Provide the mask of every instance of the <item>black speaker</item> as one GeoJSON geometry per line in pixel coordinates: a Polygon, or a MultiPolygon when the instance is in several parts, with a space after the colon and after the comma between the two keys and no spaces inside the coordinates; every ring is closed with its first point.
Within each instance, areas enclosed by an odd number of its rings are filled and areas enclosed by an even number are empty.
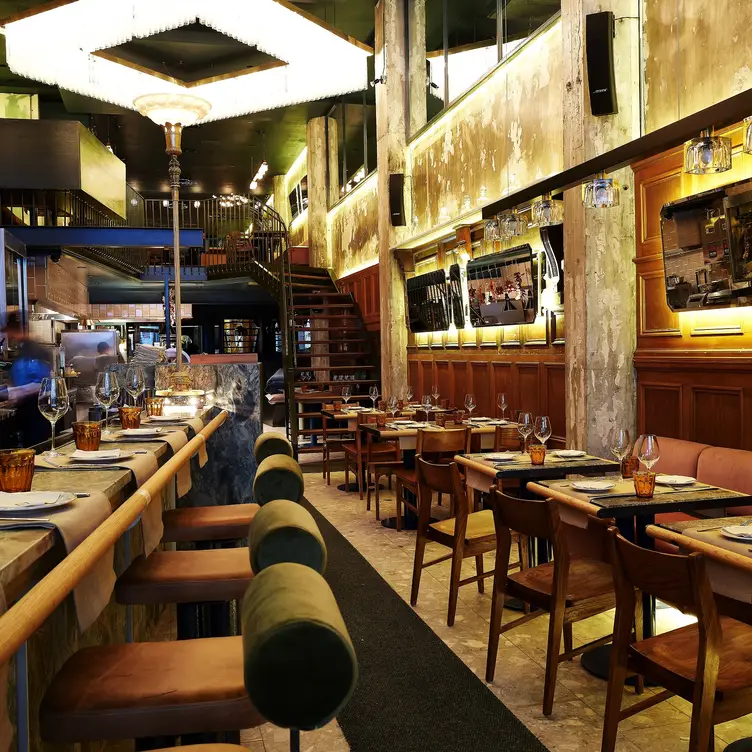
{"type": "Polygon", "coordinates": [[[392,226],[406,226],[404,206],[404,174],[399,173],[389,175],[389,202],[391,222],[392,226]]]}
{"type": "Polygon", "coordinates": [[[606,11],[586,15],[586,61],[591,112],[596,116],[615,115],[618,111],[614,71],[613,43],[614,35],[614,12],[606,11]]]}

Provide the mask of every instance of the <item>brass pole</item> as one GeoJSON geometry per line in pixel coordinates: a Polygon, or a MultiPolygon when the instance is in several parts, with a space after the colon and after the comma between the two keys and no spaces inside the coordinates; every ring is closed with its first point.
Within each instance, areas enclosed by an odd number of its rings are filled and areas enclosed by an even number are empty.
{"type": "Polygon", "coordinates": [[[169,172],[171,191],[173,222],[173,241],[175,300],[175,321],[176,359],[177,371],[181,371],[182,363],[182,338],[181,305],[180,256],[179,200],[179,183],[181,172],[178,157],[181,153],[181,145],[182,125],[178,123],[174,124],[166,123],[164,127],[166,142],[166,153],[170,155],[169,172]]]}

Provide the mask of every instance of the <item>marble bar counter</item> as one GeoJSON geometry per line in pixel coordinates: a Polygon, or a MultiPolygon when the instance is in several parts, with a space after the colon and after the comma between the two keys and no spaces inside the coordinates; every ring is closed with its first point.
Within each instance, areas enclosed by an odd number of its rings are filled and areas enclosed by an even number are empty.
{"type": "MultiPolygon", "coordinates": [[[[254,443],[262,431],[261,413],[262,385],[261,365],[257,363],[234,363],[225,363],[185,365],[181,370],[190,373],[192,390],[205,393],[195,400],[204,400],[206,406],[228,411],[229,417],[208,443],[209,464],[198,474],[194,474],[193,489],[179,501],[181,506],[201,506],[246,503],[252,501],[252,488],[257,466],[253,454],[254,443]]],[[[155,386],[158,391],[170,388],[170,375],[175,373],[175,365],[156,365],[155,386]]]]}

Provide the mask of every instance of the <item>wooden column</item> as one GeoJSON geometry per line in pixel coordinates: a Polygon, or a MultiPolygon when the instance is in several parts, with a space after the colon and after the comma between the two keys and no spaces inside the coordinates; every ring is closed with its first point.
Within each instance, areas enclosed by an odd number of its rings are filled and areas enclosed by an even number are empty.
{"type": "MultiPolygon", "coordinates": [[[[565,192],[564,259],[566,342],[566,416],[568,445],[609,457],[609,442],[615,428],[635,428],[635,383],[632,361],[636,336],[636,303],[634,267],[635,243],[634,195],[631,169],[612,174],[627,190],[620,190],[620,207],[607,209],[584,209],[580,188],[565,192]]],[[[563,112],[564,120],[564,168],[570,167],[640,135],[638,0],[562,0],[562,33],[564,76],[563,112]],[[611,9],[617,18],[614,45],[618,114],[600,117],[591,116],[585,65],[585,14],[611,9]]]]}
{"type": "MultiPolygon", "coordinates": [[[[410,207],[409,180],[405,180],[404,202],[406,217],[406,227],[393,227],[390,209],[389,194],[390,175],[405,174],[408,115],[407,111],[406,44],[405,25],[406,21],[406,0],[380,0],[376,6],[375,41],[375,74],[383,80],[376,85],[377,156],[378,174],[378,231],[381,335],[381,369],[382,391],[384,396],[399,395],[408,381],[407,360],[407,333],[405,298],[405,280],[393,251],[408,233],[411,220],[410,207]]],[[[411,52],[414,58],[425,58],[425,34],[422,35],[422,52],[417,39],[411,52]]],[[[407,7],[412,13],[420,3],[408,2],[407,7]]],[[[417,120],[410,122],[413,127],[421,121],[418,109],[417,120]]],[[[425,106],[421,114],[425,123],[425,106]]]]}
{"type": "Polygon", "coordinates": [[[332,268],[332,261],[327,241],[327,229],[326,216],[332,201],[331,188],[334,184],[334,194],[336,198],[337,186],[337,139],[336,122],[333,118],[319,117],[310,120],[307,124],[307,175],[309,242],[310,266],[332,268]]]}

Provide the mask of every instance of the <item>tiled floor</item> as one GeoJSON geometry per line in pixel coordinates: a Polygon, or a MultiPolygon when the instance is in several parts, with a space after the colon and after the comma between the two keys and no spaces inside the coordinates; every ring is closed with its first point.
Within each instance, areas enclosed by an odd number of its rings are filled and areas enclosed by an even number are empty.
{"type": "MultiPolygon", "coordinates": [[[[501,636],[495,681],[489,687],[541,740],[553,752],[595,752],[600,749],[602,720],[606,683],[590,675],[581,668],[578,660],[560,665],[553,716],[546,718],[541,711],[548,620],[544,616],[501,636]]],[[[332,474],[332,486],[326,486],[319,473],[307,472],[305,476],[307,497],[360,552],[401,597],[408,601],[414,551],[415,533],[391,531],[382,527],[356,493],[346,494],[335,489],[343,480],[343,473],[332,474]]],[[[490,610],[490,579],[485,594],[479,594],[475,586],[461,587],[455,627],[446,627],[446,610],[450,561],[424,570],[416,612],[482,680],[484,675],[490,610]]],[[[688,749],[690,710],[687,702],[673,698],[622,722],[620,726],[618,748],[622,752],[680,752],[688,749]]],[[[334,723],[322,731],[303,735],[303,748],[312,752],[337,752],[350,749],[334,723]]],[[[752,716],[716,726],[716,750],[721,750],[732,741],[752,735],[752,716]]],[[[602,615],[573,626],[575,644],[581,644],[611,632],[612,615],[602,615]]],[[[282,732],[260,729],[264,745],[249,748],[276,752],[286,748],[282,732]]],[[[665,631],[687,620],[673,609],[661,609],[658,615],[658,630],[665,631]]],[[[394,514],[393,494],[385,490],[382,494],[382,515],[394,514]]],[[[627,689],[623,703],[634,703],[637,697],[627,689]]],[[[466,577],[474,573],[474,562],[468,559],[466,577]]],[[[492,567],[492,556],[486,555],[486,567],[492,567]]]]}

